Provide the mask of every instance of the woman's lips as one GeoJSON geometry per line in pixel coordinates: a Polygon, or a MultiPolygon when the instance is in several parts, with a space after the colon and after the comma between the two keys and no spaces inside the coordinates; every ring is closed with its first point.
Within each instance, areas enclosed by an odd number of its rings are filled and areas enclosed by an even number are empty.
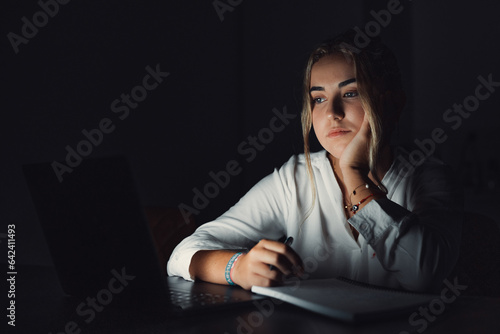
{"type": "Polygon", "coordinates": [[[332,129],[334,130],[329,131],[327,137],[332,138],[342,136],[350,132],[350,130],[338,128],[336,129],[332,129]]]}

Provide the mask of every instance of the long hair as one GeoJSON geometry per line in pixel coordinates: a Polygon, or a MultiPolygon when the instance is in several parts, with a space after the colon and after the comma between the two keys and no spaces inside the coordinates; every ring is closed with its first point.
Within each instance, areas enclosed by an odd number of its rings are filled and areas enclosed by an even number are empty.
{"type": "Polygon", "coordinates": [[[313,195],[312,205],[306,216],[310,214],[316,199],[316,190],[310,156],[310,143],[309,139],[312,126],[312,115],[313,103],[310,94],[311,71],[314,64],[324,57],[336,54],[340,54],[353,63],[360,101],[369,123],[371,132],[368,148],[369,168],[377,183],[383,187],[377,173],[377,163],[382,145],[388,142],[392,129],[392,124],[383,124],[383,120],[392,118],[390,113],[394,112],[381,97],[388,92],[402,92],[401,76],[395,55],[377,38],[373,38],[368,45],[362,48],[357,47],[355,30],[349,30],[344,33],[324,42],[314,49],[310,55],[306,65],[303,84],[303,104],[301,118],[304,143],[304,152],[313,195]]]}

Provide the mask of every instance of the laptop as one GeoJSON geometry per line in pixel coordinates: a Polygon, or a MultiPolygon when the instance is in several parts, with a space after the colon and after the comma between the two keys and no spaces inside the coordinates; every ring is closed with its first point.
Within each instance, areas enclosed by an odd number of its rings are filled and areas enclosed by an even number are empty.
{"type": "Polygon", "coordinates": [[[102,301],[113,299],[113,304],[130,305],[148,305],[167,309],[172,315],[176,315],[250,304],[265,297],[257,295],[238,287],[199,282],[193,283],[178,277],[166,277],[165,268],[160,268],[155,248],[127,159],[122,156],[83,160],[81,164],[64,174],[61,183],[50,163],[24,165],[23,170],[53,262],[61,287],[67,295],[82,298],[93,296],[102,301]]]}

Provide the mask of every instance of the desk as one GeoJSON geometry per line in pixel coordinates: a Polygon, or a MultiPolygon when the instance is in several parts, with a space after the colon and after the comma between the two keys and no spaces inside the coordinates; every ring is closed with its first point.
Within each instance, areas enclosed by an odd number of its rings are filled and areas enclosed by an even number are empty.
{"type": "MultiPolygon", "coordinates": [[[[127,309],[115,309],[110,307],[95,315],[94,319],[88,323],[75,316],[75,309],[82,301],[64,297],[52,267],[19,267],[16,285],[16,327],[13,333],[116,333],[187,333],[254,334],[305,333],[309,334],[332,333],[347,333],[351,334],[362,333],[419,333],[423,328],[422,320],[416,327],[409,324],[407,315],[386,321],[373,322],[364,324],[347,324],[285,304],[274,305],[274,309],[263,313],[254,305],[227,311],[180,318],[167,317],[160,314],[145,314],[139,311],[143,306],[135,305],[127,309]]],[[[500,333],[500,298],[494,298],[463,296],[448,306],[444,313],[427,322],[428,326],[422,333],[500,333]]],[[[4,314],[2,321],[6,322],[4,314]]]]}

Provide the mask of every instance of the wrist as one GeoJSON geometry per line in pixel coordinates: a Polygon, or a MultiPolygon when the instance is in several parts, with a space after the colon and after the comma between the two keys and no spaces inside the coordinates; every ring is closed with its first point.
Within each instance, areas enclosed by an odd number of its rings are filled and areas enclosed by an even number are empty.
{"type": "Polygon", "coordinates": [[[349,200],[347,203],[346,208],[353,214],[354,214],[371,201],[385,197],[385,193],[379,186],[375,184],[370,180],[370,182],[362,183],[355,187],[353,189],[349,194],[349,200]]]}
{"type": "Polygon", "coordinates": [[[358,175],[362,176],[366,176],[368,175],[370,170],[368,166],[366,165],[362,165],[346,164],[342,164],[340,162],[338,167],[341,169],[343,175],[352,175],[354,176],[358,175]]]}
{"type": "Polygon", "coordinates": [[[341,173],[343,181],[348,190],[348,191],[352,192],[353,189],[358,186],[365,183],[370,183],[372,182],[369,176],[371,171],[367,170],[349,167],[345,167],[341,169],[341,173]]]}

